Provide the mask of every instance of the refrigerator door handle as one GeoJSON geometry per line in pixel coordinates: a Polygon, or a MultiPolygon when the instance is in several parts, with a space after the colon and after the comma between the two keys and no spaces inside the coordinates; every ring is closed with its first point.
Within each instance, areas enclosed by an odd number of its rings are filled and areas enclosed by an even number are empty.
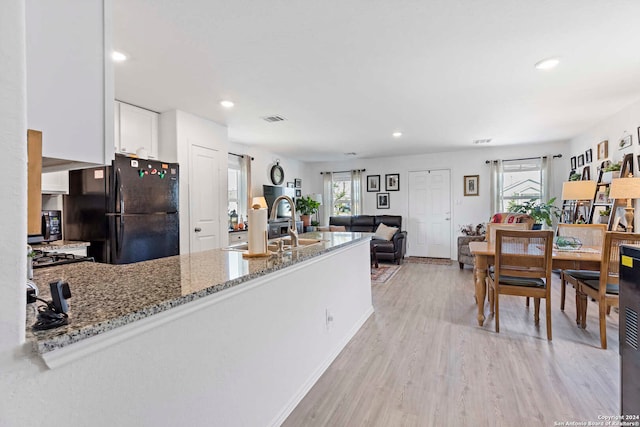
{"type": "Polygon", "coordinates": [[[121,175],[121,171],[119,167],[116,169],[115,178],[115,185],[116,197],[118,205],[118,208],[116,212],[121,213],[119,214],[124,214],[124,202],[122,193],[122,189],[121,182],[122,182],[121,175]]]}
{"type": "Polygon", "coordinates": [[[124,226],[124,215],[120,215],[116,217],[116,222],[119,222],[119,224],[116,224],[115,237],[115,251],[116,259],[119,259],[122,247],[122,238],[124,226]]]}

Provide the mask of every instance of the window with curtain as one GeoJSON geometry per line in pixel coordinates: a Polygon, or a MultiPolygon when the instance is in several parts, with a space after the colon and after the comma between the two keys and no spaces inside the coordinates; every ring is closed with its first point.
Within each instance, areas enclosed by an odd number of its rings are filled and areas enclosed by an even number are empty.
{"type": "Polygon", "coordinates": [[[335,172],[323,172],[323,200],[329,201],[323,207],[323,223],[328,224],[330,216],[343,216],[358,215],[362,214],[362,170],[351,170],[353,171],[335,172]]]}
{"type": "Polygon", "coordinates": [[[549,183],[550,170],[549,163],[546,157],[538,157],[538,158],[506,160],[492,162],[491,186],[492,190],[493,213],[509,211],[509,207],[533,199],[546,202],[549,198],[550,181],[549,183]]]}
{"type": "Polygon", "coordinates": [[[247,218],[247,197],[248,199],[247,189],[248,185],[246,169],[243,165],[243,157],[230,154],[228,156],[228,212],[230,216],[234,211],[238,218],[241,216],[245,221],[247,218]]]}

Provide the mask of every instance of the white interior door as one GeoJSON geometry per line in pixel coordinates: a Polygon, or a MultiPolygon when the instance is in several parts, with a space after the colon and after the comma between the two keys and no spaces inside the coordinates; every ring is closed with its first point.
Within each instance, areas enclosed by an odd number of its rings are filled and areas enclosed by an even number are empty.
{"type": "Polygon", "coordinates": [[[409,172],[409,212],[408,245],[407,253],[411,256],[416,256],[440,258],[451,258],[451,221],[450,170],[432,170],[424,171],[409,172]]]}
{"type": "Polygon", "coordinates": [[[190,253],[197,252],[220,247],[219,186],[219,174],[218,151],[191,144],[190,153],[189,183],[190,229],[190,253]]]}

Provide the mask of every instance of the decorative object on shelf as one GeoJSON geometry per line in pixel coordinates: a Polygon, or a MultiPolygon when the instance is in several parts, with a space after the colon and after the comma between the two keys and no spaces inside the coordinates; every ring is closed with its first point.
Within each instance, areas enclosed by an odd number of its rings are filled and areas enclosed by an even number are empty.
{"type": "Polygon", "coordinates": [[[464,176],[464,196],[479,196],[479,175],[471,175],[469,176],[464,176]]]}
{"type": "Polygon", "coordinates": [[[385,190],[388,191],[399,191],[399,174],[386,174],[385,177],[385,190]]]}
{"type": "Polygon", "coordinates": [[[300,214],[300,218],[302,221],[305,227],[311,225],[311,215],[316,214],[321,203],[320,203],[309,196],[297,198],[295,202],[296,211],[300,214]]]}
{"type": "Polygon", "coordinates": [[[390,208],[390,204],[389,193],[377,193],[377,209],[388,209],[390,208]]]}
{"type": "Polygon", "coordinates": [[[476,225],[471,224],[467,224],[460,227],[460,231],[463,235],[470,236],[480,236],[485,235],[486,231],[484,223],[480,223],[476,225]]]}
{"type": "Polygon", "coordinates": [[[276,164],[272,166],[270,172],[270,176],[271,180],[274,185],[281,185],[284,180],[284,172],[283,168],[279,165],[279,160],[280,159],[276,160],[276,164]]]}
{"type": "Polygon", "coordinates": [[[302,180],[298,178],[295,178],[295,188],[302,188],[302,180]]]}
{"type": "Polygon", "coordinates": [[[287,182],[287,188],[294,188],[295,186],[293,182],[287,182]]]}
{"type": "Polygon", "coordinates": [[[632,199],[640,199],[640,178],[635,178],[630,176],[630,177],[614,179],[612,181],[610,189],[610,198],[615,199],[627,199],[627,204],[626,204],[624,217],[626,222],[626,232],[633,232],[633,227],[634,209],[632,205],[632,199]]]}
{"type": "Polygon", "coordinates": [[[521,204],[510,204],[507,209],[508,212],[517,213],[522,213],[527,214],[534,218],[536,222],[533,229],[540,228],[536,225],[540,225],[544,222],[548,227],[552,226],[552,217],[560,218],[560,209],[553,205],[556,199],[555,196],[545,203],[539,202],[535,197],[521,204]]]}
{"type": "Polygon", "coordinates": [[[582,176],[574,171],[572,171],[569,178],[569,181],[580,181],[582,176]]]}
{"type": "Polygon", "coordinates": [[[619,144],[619,150],[621,150],[631,146],[632,144],[632,135],[625,135],[624,137],[620,139],[619,144]]]}
{"type": "Polygon", "coordinates": [[[592,161],[592,150],[591,148],[585,151],[585,160],[587,164],[591,163],[592,161]]]}
{"type": "Polygon", "coordinates": [[[380,175],[368,175],[367,178],[367,192],[376,192],[380,191],[380,175]]]}
{"type": "Polygon", "coordinates": [[[578,155],[577,162],[578,167],[580,167],[584,166],[585,162],[584,161],[584,156],[585,155],[582,154],[578,155]]]}
{"type": "Polygon", "coordinates": [[[613,179],[620,178],[621,162],[617,163],[610,163],[603,168],[603,172],[601,180],[602,183],[611,183],[613,179]]]}
{"type": "Polygon", "coordinates": [[[606,159],[608,156],[608,140],[604,140],[598,144],[598,154],[597,159],[600,160],[606,159]]]}
{"type": "Polygon", "coordinates": [[[567,200],[575,201],[571,206],[571,214],[569,220],[572,224],[580,221],[584,223],[588,217],[589,213],[583,202],[586,200],[592,200],[596,190],[596,182],[588,180],[581,180],[577,181],[569,181],[563,183],[562,192],[562,199],[566,201],[567,200]]]}
{"type": "Polygon", "coordinates": [[[609,219],[609,216],[611,212],[611,207],[606,207],[606,208],[599,211],[599,223],[603,224],[607,224],[609,219]]]}
{"type": "Polygon", "coordinates": [[[582,242],[578,238],[569,236],[559,236],[554,239],[554,248],[560,250],[577,250],[581,248],[582,242]]]}
{"type": "Polygon", "coordinates": [[[576,156],[572,156],[570,160],[571,164],[571,170],[575,170],[577,167],[577,160],[576,156]]]}

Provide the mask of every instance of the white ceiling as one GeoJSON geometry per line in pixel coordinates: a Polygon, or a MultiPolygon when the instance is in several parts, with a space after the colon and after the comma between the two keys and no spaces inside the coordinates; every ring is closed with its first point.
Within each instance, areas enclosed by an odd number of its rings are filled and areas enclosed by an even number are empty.
{"type": "Polygon", "coordinates": [[[114,0],[114,48],[129,54],[130,60],[115,66],[116,98],[160,112],[177,108],[228,125],[230,141],[256,146],[303,161],[344,160],[347,151],[363,158],[470,149],[474,139],[493,138],[493,146],[568,140],[640,98],[640,1],[636,0],[323,0],[114,0]],[[535,62],[553,55],[562,60],[552,72],[534,69],[535,62]],[[288,120],[276,123],[265,123],[263,116],[280,115],[288,120]],[[218,104],[221,99],[233,100],[235,107],[227,111],[218,104]],[[397,129],[405,134],[397,140],[390,135],[397,129]]]}

